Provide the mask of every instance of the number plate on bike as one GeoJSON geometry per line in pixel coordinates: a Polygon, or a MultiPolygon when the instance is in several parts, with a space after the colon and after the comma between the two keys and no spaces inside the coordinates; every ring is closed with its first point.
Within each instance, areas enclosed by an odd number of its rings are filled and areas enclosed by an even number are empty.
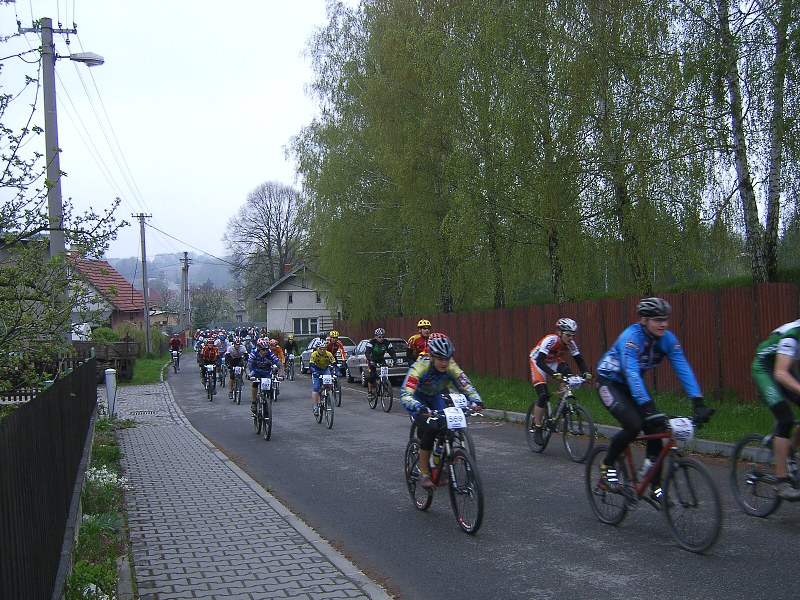
{"type": "Polygon", "coordinates": [[[383,378],[388,377],[388,367],[384,366],[381,366],[380,369],[380,377],[383,378]]]}
{"type": "Polygon", "coordinates": [[[669,420],[669,424],[672,432],[672,438],[681,445],[684,446],[691,444],[693,441],[695,428],[691,419],[685,418],[674,418],[669,420]]]}
{"type": "Polygon", "coordinates": [[[215,367],[214,365],[205,365],[205,367],[206,371],[210,373],[213,372],[213,371],[215,367]]]}
{"type": "Polygon", "coordinates": [[[332,375],[328,374],[323,374],[322,377],[322,381],[323,385],[332,385],[333,383],[333,379],[332,375]]]}
{"type": "Polygon", "coordinates": [[[234,374],[238,376],[239,375],[242,373],[243,367],[239,366],[235,366],[234,369],[234,374]]]}
{"type": "Polygon", "coordinates": [[[451,400],[456,408],[464,408],[468,407],[469,403],[465,395],[460,393],[450,393],[449,395],[451,400]]]}
{"type": "Polygon", "coordinates": [[[458,429],[467,427],[467,420],[461,408],[451,407],[446,407],[444,410],[448,429],[458,429]]]}
{"type": "Polygon", "coordinates": [[[265,390],[269,390],[271,387],[271,379],[269,378],[261,378],[260,381],[260,389],[265,390]]]}

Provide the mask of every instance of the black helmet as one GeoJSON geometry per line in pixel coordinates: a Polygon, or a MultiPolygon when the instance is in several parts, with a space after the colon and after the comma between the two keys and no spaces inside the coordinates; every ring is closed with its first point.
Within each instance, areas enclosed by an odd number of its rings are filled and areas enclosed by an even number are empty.
{"type": "Polygon", "coordinates": [[[657,317],[666,317],[671,315],[671,306],[666,300],[655,297],[642,299],[637,306],[637,314],[642,317],[650,318],[657,317]]]}

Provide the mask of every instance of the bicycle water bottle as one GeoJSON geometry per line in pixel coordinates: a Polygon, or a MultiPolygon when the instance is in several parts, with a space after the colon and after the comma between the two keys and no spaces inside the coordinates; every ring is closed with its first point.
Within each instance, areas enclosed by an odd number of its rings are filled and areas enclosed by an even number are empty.
{"type": "Polygon", "coordinates": [[[653,464],[653,462],[648,456],[644,461],[640,469],[639,475],[640,479],[644,479],[648,474],[653,464]]]}
{"type": "Polygon", "coordinates": [[[441,464],[443,452],[443,448],[441,445],[437,445],[434,449],[433,460],[433,465],[438,468],[441,464]]]}

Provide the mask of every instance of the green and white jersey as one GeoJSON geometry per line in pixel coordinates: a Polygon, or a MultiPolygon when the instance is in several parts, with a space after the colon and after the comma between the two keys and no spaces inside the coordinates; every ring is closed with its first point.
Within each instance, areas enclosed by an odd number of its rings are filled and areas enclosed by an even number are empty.
{"type": "Polygon", "coordinates": [[[800,318],[798,320],[785,324],[774,330],[766,340],[759,344],[756,350],[756,355],[758,359],[770,365],[774,364],[776,354],[780,354],[790,356],[796,361],[800,361],[800,318]]]}

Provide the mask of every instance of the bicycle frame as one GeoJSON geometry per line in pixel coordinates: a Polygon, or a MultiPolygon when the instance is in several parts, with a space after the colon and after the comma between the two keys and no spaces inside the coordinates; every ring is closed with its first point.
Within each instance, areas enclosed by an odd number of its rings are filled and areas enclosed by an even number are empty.
{"type": "Polygon", "coordinates": [[[647,474],[639,481],[639,473],[633,458],[633,453],[629,444],[624,451],[625,460],[625,464],[630,474],[631,488],[634,492],[637,499],[641,498],[656,474],[660,472],[668,454],[673,451],[678,451],[678,444],[672,437],[671,429],[666,431],[652,434],[643,434],[639,436],[632,442],[653,440],[660,439],[667,440],[657,458],[651,466],[647,474]]]}

